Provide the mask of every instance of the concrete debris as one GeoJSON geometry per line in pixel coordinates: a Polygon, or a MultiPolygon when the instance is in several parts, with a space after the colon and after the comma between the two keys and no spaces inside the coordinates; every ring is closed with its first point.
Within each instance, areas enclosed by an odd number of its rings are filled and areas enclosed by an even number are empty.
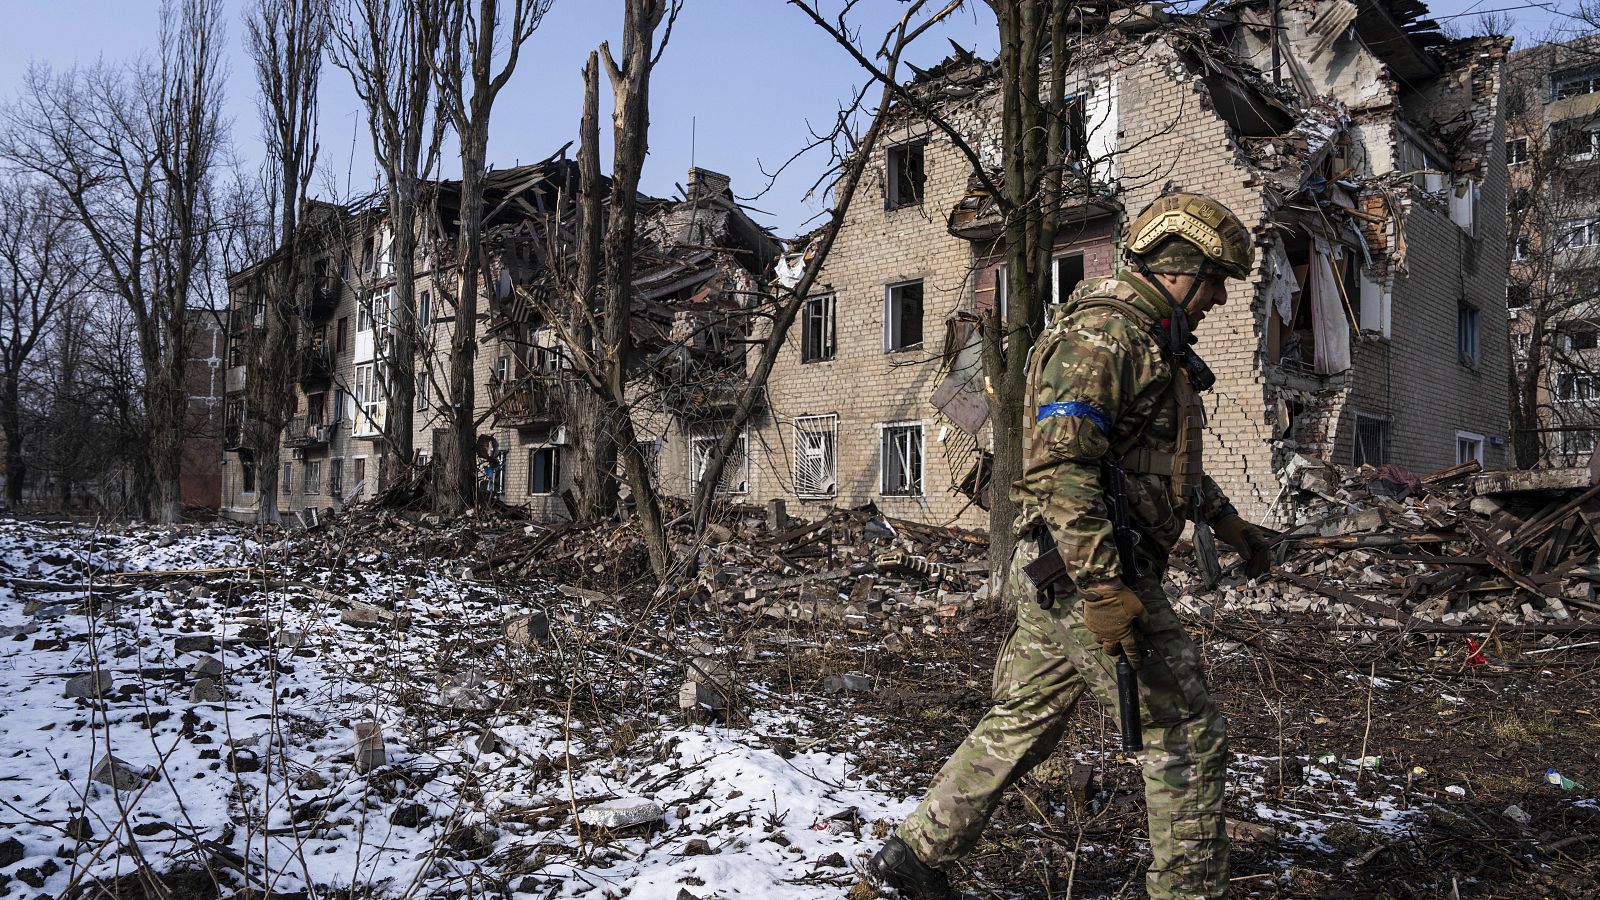
{"type": "Polygon", "coordinates": [[[506,625],[507,639],[515,644],[531,647],[546,645],[550,639],[550,624],[547,614],[542,611],[536,611],[510,619],[506,625]]]}
{"type": "Polygon", "coordinates": [[[215,678],[222,675],[226,668],[223,662],[215,657],[203,654],[197,661],[190,670],[191,674],[203,678],[215,678]]]}
{"type": "Polygon", "coordinates": [[[83,674],[67,679],[63,697],[70,699],[96,699],[110,692],[114,683],[113,675],[104,669],[83,674]]]}
{"type": "Polygon", "coordinates": [[[223,693],[214,680],[208,677],[201,677],[196,680],[191,689],[189,696],[189,703],[213,703],[222,702],[224,698],[223,693]]]}
{"type": "Polygon", "coordinates": [[[147,769],[134,767],[112,755],[106,755],[97,762],[90,773],[91,780],[109,786],[118,791],[135,790],[149,780],[153,773],[147,769]]]}
{"type": "Polygon", "coordinates": [[[1260,617],[1309,616],[1351,631],[1365,625],[1443,630],[1481,625],[1553,628],[1574,625],[1580,615],[1592,621],[1600,606],[1600,487],[1565,473],[1523,478],[1529,473],[1481,472],[1475,462],[1420,476],[1394,465],[1345,469],[1300,457],[1284,468],[1284,502],[1292,527],[1280,544],[1281,563],[1259,584],[1224,575],[1210,603],[1202,598],[1208,586],[1203,576],[1176,569],[1171,577],[1178,605],[1190,612],[1247,611],[1260,617]]]}
{"type": "Polygon", "coordinates": [[[364,774],[387,763],[385,746],[381,728],[376,722],[358,722],[354,727],[356,743],[355,752],[355,767],[357,772],[364,774]]]}
{"type": "Polygon", "coordinates": [[[619,829],[639,826],[655,822],[663,818],[664,810],[659,804],[649,801],[636,801],[601,804],[587,807],[579,811],[579,820],[583,825],[611,829],[619,829]]]}

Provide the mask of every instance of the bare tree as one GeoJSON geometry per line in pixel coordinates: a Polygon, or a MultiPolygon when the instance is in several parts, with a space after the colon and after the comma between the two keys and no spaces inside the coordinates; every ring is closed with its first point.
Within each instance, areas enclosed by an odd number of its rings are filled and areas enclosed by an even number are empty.
{"type": "Polygon", "coordinates": [[[434,479],[435,503],[442,512],[458,512],[474,505],[476,497],[476,394],[474,367],[476,357],[479,278],[484,269],[482,235],[487,146],[491,113],[496,98],[514,72],[522,47],[537,28],[554,0],[512,0],[512,8],[502,22],[501,0],[420,0],[419,10],[424,27],[443,36],[430,63],[442,107],[458,139],[461,167],[454,324],[450,351],[448,437],[441,451],[441,476],[434,479]],[[495,67],[498,46],[502,42],[505,48],[498,71],[495,67]]]}
{"type": "Polygon", "coordinates": [[[220,114],[222,33],[219,0],[175,0],[162,8],[162,49],[155,64],[102,65],[57,76],[44,66],[31,69],[18,100],[5,110],[0,157],[53,183],[66,198],[95,251],[104,290],[122,299],[131,315],[142,368],[141,401],[149,432],[142,441],[150,480],[141,513],[160,522],[176,521],[181,513],[179,478],[189,410],[185,379],[188,355],[187,310],[198,281],[213,274],[210,256],[215,235],[210,215],[210,191],[226,145],[220,114]]]}
{"type": "Polygon", "coordinates": [[[36,353],[55,327],[63,310],[86,294],[92,273],[88,271],[88,248],[61,198],[48,188],[18,177],[0,184],[0,428],[6,440],[6,498],[13,507],[20,502],[27,472],[22,402],[26,382],[38,376],[36,353]]]}
{"type": "Polygon", "coordinates": [[[317,96],[329,17],[325,0],[259,0],[246,18],[247,48],[254,64],[267,160],[264,179],[268,187],[268,225],[277,247],[263,274],[266,282],[263,328],[246,330],[248,378],[246,384],[246,425],[256,457],[259,476],[258,522],[278,523],[278,461],[281,436],[295,408],[296,345],[308,344],[309,296],[319,285],[310,284],[308,254],[316,249],[307,238],[301,217],[317,156],[317,96]]]}
{"type": "MultiPolygon", "coordinates": [[[[441,17],[424,17],[415,3],[392,0],[344,0],[342,12],[333,19],[333,61],[350,75],[355,90],[366,109],[376,159],[383,172],[395,278],[393,294],[393,339],[389,354],[388,401],[384,428],[389,451],[398,462],[410,462],[414,456],[414,416],[417,380],[429,373],[416,371],[416,354],[426,342],[417,317],[416,273],[421,219],[428,174],[435,167],[443,134],[443,120],[437,116],[430,62],[439,52],[441,17]]],[[[385,485],[391,477],[391,468],[385,467],[379,475],[385,485]]]]}

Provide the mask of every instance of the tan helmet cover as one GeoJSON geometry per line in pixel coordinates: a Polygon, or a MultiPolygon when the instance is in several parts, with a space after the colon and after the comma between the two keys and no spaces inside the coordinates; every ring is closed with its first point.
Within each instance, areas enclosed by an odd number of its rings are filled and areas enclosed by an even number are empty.
{"type": "Polygon", "coordinates": [[[1144,257],[1169,239],[1181,240],[1197,248],[1215,266],[1230,277],[1243,279],[1248,277],[1253,266],[1253,248],[1248,231],[1238,217],[1222,204],[1204,195],[1188,193],[1175,193],[1158,198],[1136,217],[1128,229],[1127,252],[1144,257]]]}

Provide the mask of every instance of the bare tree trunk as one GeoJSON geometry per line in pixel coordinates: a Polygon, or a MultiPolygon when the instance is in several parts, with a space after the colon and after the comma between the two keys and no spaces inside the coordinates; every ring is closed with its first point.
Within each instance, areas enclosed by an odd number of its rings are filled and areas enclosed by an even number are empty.
{"type": "Polygon", "coordinates": [[[265,330],[251,334],[246,406],[262,481],[258,495],[257,522],[275,524],[281,520],[278,491],[265,489],[276,484],[280,444],[295,407],[296,350],[304,349],[299,338],[309,341],[310,289],[306,255],[309,248],[298,218],[317,159],[317,100],[323,50],[328,24],[325,0],[259,0],[246,23],[250,54],[255,64],[268,160],[267,179],[271,195],[270,221],[279,256],[265,273],[265,330]]]}
{"type": "Polygon", "coordinates": [[[9,505],[14,509],[20,504],[27,470],[23,454],[23,435],[19,411],[20,405],[19,378],[13,373],[7,373],[0,385],[0,427],[6,440],[6,496],[9,505]]]}
{"type": "Polygon", "coordinates": [[[395,277],[393,343],[388,365],[385,441],[397,465],[382,468],[380,487],[415,459],[415,403],[418,375],[416,353],[431,350],[418,317],[416,277],[422,193],[428,173],[436,163],[442,136],[442,123],[433,117],[434,99],[430,62],[440,50],[439,16],[428,17],[415,3],[392,0],[345,0],[345,14],[335,19],[336,62],[350,73],[357,94],[366,107],[375,155],[385,175],[395,277]]]}
{"type": "Polygon", "coordinates": [[[434,502],[442,513],[460,513],[476,504],[476,388],[474,374],[477,346],[478,288],[482,269],[483,187],[490,119],[495,99],[515,69],[522,46],[536,29],[553,0],[515,0],[509,16],[502,24],[500,0],[478,0],[475,13],[470,0],[428,0],[419,7],[424,22],[444,37],[430,63],[443,107],[457,134],[462,172],[459,212],[456,307],[449,364],[449,433],[443,451],[441,476],[434,480],[434,502]],[[503,23],[506,28],[504,64],[495,72],[496,35],[503,23]]]}
{"type": "MultiPolygon", "coordinates": [[[[603,222],[599,155],[598,94],[598,53],[591,51],[584,70],[584,102],[580,126],[578,238],[575,301],[565,323],[576,353],[592,359],[596,350],[591,320],[598,301],[601,265],[603,222]]],[[[589,386],[574,380],[564,385],[565,405],[574,428],[577,462],[573,479],[578,488],[580,521],[600,521],[617,511],[617,444],[610,420],[603,408],[592,402],[594,394],[589,386]]]]}

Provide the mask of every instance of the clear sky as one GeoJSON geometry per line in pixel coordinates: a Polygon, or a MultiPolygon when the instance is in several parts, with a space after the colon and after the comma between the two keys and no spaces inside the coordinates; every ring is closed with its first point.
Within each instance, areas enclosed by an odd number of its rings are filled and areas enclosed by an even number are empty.
{"type": "MultiPolygon", "coordinates": [[[[808,142],[809,125],[826,128],[839,104],[867,79],[852,60],[800,12],[780,0],[688,0],[652,85],[651,150],[641,189],[659,196],[672,196],[692,163],[732,175],[734,191],[768,215],[756,217],[784,234],[797,232],[822,206],[802,198],[828,160],[817,154],[802,159],[766,193],[762,166],[770,172],[808,142]]],[[[556,0],[554,9],[525,48],[517,71],[497,102],[491,126],[489,157],[499,167],[541,159],[575,138],[581,102],[580,71],[587,53],[605,39],[620,40],[621,0],[556,0]]],[[[60,69],[155,51],[159,0],[0,0],[7,17],[0,31],[0,98],[12,97],[29,65],[39,61],[60,69]]],[[[344,71],[329,66],[325,72],[321,116],[321,194],[346,196],[376,187],[364,119],[344,71]]],[[[227,102],[237,153],[249,166],[261,159],[253,74],[243,50],[241,19],[247,0],[226,0],[230,75],[227,102]]],[[[1569,24],[1558,3],[1529,5],[1526,0],[1435,0],[1434,13],[1462,32],[1472,32],[1481,11],[1510,9],[1519,43],[1569,24]]],[[[949,38],[987,55],[996,51],[993,19],[985,3],[973,0],[941,32],[925,35],[909,62],[927,67],[950,53],[949,38]]],[[[860,5],[878,20],[863,23],[880,29],[904,8],[897,0],[865,0],[860,5]]],[[[602,115],[609,99],[602,79],[602,115]]],[[[447,159],[446,175],[457,172],[447,159]]]]}

